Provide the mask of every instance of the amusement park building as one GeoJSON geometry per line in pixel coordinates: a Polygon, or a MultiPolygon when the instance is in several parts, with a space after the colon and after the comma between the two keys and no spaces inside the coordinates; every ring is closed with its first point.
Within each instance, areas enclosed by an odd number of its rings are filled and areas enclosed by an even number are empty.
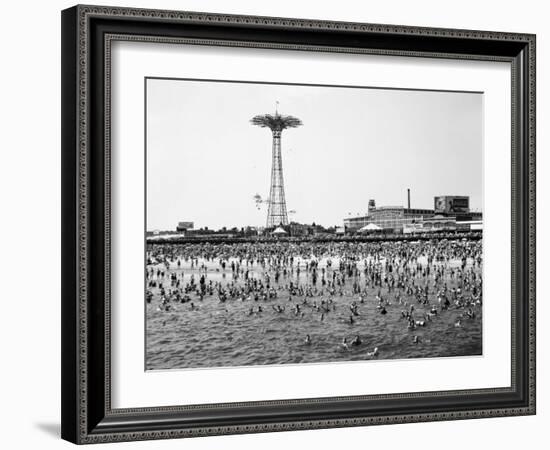
{"type": "Polygon", "coordinates": [[[357,232],[368,225],[373,224],[380,228],[382,232],[396,233],[429,231],[440,229],[455,230],[461,228],[460,222],[469,223],[473,221],[480,222],[482,218],[482,213],[469,211],[469,198],[464,196],[446,196],[433,198],[436,209],[421,209],[399,206],[388,206],[376,207],[374,200],[369,200],[368,214],[361,216],[344,218],[344,225],[346,232],[351,233],[357,232]],[[460,209],[452,207],[454,198],[456,202],[456,206],[460,205],[460,209]],[[445,204],[445,209],[437,207],[445,204]]]}
{"type": "Polygon", "coordinates": [[[421,223],[425,218],[434,217],[434,210],[422,209],[412,209],[399,206],[384,206],[382,207],[369,207],[369,213],[364,216],[352,217],[344,219],[344,226],[347,232],[352,232],[357,231],[371,223],[381,228],[382,230],[390,232],[402,232],[404,227],[413,226],[414,224],[421,223]]]}

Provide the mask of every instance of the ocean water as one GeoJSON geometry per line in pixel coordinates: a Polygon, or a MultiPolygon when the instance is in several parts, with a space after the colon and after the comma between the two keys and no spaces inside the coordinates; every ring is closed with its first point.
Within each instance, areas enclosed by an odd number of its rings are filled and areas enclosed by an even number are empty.
{"type": "MultiPolygon", "coordinates": [[[[304,297],[293,295],[291,300],[285,286],[292,280],[304,285],[311,281],[303,270],[300,276],[281,277],[278,284],[272,278],[271,285],[276,288],[277,298],[266,300],[228,298],[224,303],[220,301],[217,294],[205,296],[202,302],[195,294],[191,294],[191,302],[181,303],[171,302],[169,311],[163,310],[159,287],[148,287],[152,295],[150,303],[146,302],[146,337],[145,360],[146,370],[153,370],[331,362],[482,355],[482,305],[474,305],[475,318],[462,317],[466,309],[452,305],[427,321],[425,315],[437,301],[435,291],[431,287],[428,306],[420,303],[411,295],[401,294],[401,304],[394,301],[397,290],[389,294],[387,288],[370,287],[362,304],[358,294],[352,294],[352,279],[346,280],[342,295],[329,296],[333,299],[330,312],[323,314],[310,306],[302,305],[304,297]],[[414,305],[415,320],[426,320],[426,325],[409,329],[402,313],[414,305]],[[387,314],[381,315],[376,297],[381,289],[381,296],[392,303],[386,307],[387,314]],[[357,302],[359,315],[353,317],[354,323],[350,323],[350,303],[357,302]],[[345,337],[349,345],[354,336],[360,336],[362,343],[357,346],[342,346],[345,337]],[[300,304],[302,313],[294,314],[295,304],[300,304]],[[284,307],[284,312],[277,312],[272,308],[277,305],[284,307]],[[378,355],[372,355],[374,348],[378,348],[378,355]],[[310,343],[304,341],[309,333],[310,343]],[[248,314],[252,307],[254,314],[248,314]],[[257,312],[259,305],[263,311],[257,312]],[[460,318],[460,326],[455,325],[460,318]]],[[[170,289],[169,274],[176,273],[180,279],[183,272],[183,283],[189,282],[193,273],[197,283],[202,272],[189,261],[181,261],[180,267],[172,260],[167,270],[162,264],[152,264],[147,267],[166,271],[163,279],[152,276],[153,280],[162,281],[166,290],[170,289]]],[[[225,285],[233,280],[231,268],[222,269],[217,259],[209,260],[199,259],[199,265],[207,265],[206,280],[225,285]]],[[[307,298],[308,304],[330,298],[326,291],[323,296],[307,298]]],[[[255,264],[250,277],[261,278],[263,270],[255,264]]],[[[447,269],[460,267],[460,259],[445,262],[447,269]]],[[[456,286],[456,280],[447,275],[445,279],[449,290],[456,286]]],[[[425,266],[427,260],[420,256],[416,262],[425,266]]],[[[319,267],[326,267],[326,259],[321,259],[319,267]]],[[[473,261],[469,258],[466,269],[471,269],[473,261]]],[[[305,260],[297,259],[297,263],[305,266],[305,260]]],[[[481,268],[477,265],[474,270],[480,274],[481,268]]],[[[359,282],[365,282],[362,274],[359,282]]]]}

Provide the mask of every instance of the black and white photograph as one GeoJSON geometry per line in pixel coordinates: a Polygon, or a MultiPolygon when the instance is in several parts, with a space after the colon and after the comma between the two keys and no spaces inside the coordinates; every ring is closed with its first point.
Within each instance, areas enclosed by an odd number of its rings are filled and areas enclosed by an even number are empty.
{"type": "Polygon", "coordinates": [[[145,216],[145,370],[256,366],[420,358],[477,357],[483,355],[483,92],[423,90],[369,86],[308,85],[255,81],[163,78],[145,78],[145,216]]]}
{"type": "Polygon", "coordinates": [[[549,223],[550,153],[550,134],[544,125],[550,117],[550,32],[547,2],[460,1],[394,0],[387,2],[277,0],[113,0],[81,4],[66,0],[3,3],[2,138],[2,322],[1,449],[61,450],[92,444],[91,449],[177,450],[335,450],[365,447],[386,450],[464,450],[469,446],[514,450],[544,448],[550,416],[550,390],[538,381],[548,376],[550,329],[543,324],[549,314],[550,235],[543,224],[549,223]]]}

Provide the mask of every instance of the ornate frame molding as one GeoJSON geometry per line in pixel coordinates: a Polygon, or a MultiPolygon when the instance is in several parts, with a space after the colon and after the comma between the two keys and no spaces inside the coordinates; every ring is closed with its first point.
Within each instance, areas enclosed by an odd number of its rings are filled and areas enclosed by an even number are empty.
{"type": "MultiPolygon", "coordinates": [[[[63,267],[63,317],[73,321],[63,327],[63,340],[74,340],[63,347],[64,379],[74,378],[74,383],[63,390],[63,437],[77,443],[90,443],[322,428],[535,414],[535,218],[535,35],[523,34],[295,19],[91,6],[77,6],[64,12],[64,92],[63,158],[68,161],[63,168],[63,187],[72,190],[63,197],[64,209],[63,223],[70,232],[64,236],[63,267]],[[525,283],[529,297],[516,300],[525,304],[525,325],[526,349],[524,365],[528,398],[514,406],[479,408],[467,410],[421,412],[259,423],[157,428],[146,423],[151,414],[165,414],[227,407],[228,404],[111,410],[110,395],[110,88],[111,43],[117,40],[227,46],[405,56],[506,61],[512,63],[512,138],[513,170],[520,178],[513,176],[512,193],[525,198],[519,203],[527,214],[517,210],[513,201],[513,274],[512,298],[525,283]],[[401,39],[419,38],[470,40],[475,44],[486,41],[502,43],[502,48],[512,48],[511,54],[486,54],[463,51],[448,53],[442,51],[340,46],[208,38],[153,36],[144,34],[105,32],[101,37],[105,75],[103,90],[104,119],[103,130],[103,181],[92,177],[91,157],[92,97],[98,95],[90,81],[97,69],[93,61],[98,48],[93,46],[92,20],[135,20],[143,24],[155,22],[172,26],[198,25],[244,27],[252,34],[257,30],[268,30],[281,33],[316,30],[340,33],[356,33],[401,39]],[[104,314],[103,323],[105,362],[103,373],[105,377],[103,411],[91,412],[90,335],[97,324],[91,320],[91,268],[98,260],[90,257],[94,220],[103,220],[104,314]],[[95,217],[90,206],[93,187],[102,181],[104,218],[95,217]],[[136,423],[128,427],[115,426],[118,418],[136,416],[136,423]],[[525,245],[525,261],[515,253],[516,245],[525,245]],[[98,415],[106,418],[106,426],[96,422],[98,415]],[[526,274],[523,279],[517,270],[526,274]],[[513,54],[516,47],[522,51],[513,54]]],[[[415,398],[507,393],[517,389],[516,358],[516,346],[512,345],[512,384],[510,388],[406,394],[244,403],[231,406],[284,406],[357,400],[410,399],[415,398]]],[[[516,310],[512,308],[513,328],[517,323],[516,310]]]]}

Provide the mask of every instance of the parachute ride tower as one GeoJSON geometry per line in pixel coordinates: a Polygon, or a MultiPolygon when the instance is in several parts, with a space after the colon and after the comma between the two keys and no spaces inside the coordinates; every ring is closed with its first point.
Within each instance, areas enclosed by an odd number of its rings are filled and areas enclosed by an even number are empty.
{"type": "Polygon", "coordinates": [[[284,185],[281,150],[281,135],[283,130],[289,128],[295,128],[302,125],[301,120],[295,117],[287,115],[279,115],[277,108],[275,114],[258,115],[252,118],[250,122],[254,125],[270,129],[272,132],[272,159],[271,180],[266,227],[270,228],[282,225],[288,225],[288,219],[284,189],[284,185]]]}

